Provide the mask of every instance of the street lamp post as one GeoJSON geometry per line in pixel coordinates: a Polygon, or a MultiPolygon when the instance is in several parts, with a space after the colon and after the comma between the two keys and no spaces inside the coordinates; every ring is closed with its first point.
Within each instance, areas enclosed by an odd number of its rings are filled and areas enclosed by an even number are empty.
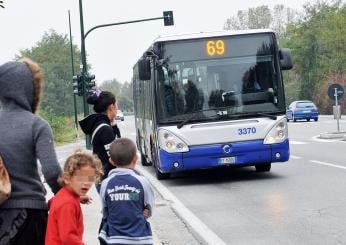
{"type": "MultiPolygon", "coordinates": [[[[84,116],[90,115],[89,114],[89,109],[88,105],[86,101],[87,93],[86,85],[87,79],[86,79],[88,75],[86,58],[85,45],[85,40],[88,35],[94,30],[99,28],[117,25],[127,24],[148,21],[162,19],[164,20],[164,24],[165,26],[174,25],[173,15],[173,11],[164,11],[162,17],[151,18],[145,19],[135,20],[122,22],[106,24],[96,26],[87,31],[85,35],[84,33],[83,14],[82,4],[82,0],[79,0],[80,19],[81,33],[81,52],[82,70],[81,77],[83,86],[82,91],[83,98],[84,116]]],[[[86,148],[89,149],[91,148],[90,140],[90,136],[88,134],[86,137],[86,148]]]]}

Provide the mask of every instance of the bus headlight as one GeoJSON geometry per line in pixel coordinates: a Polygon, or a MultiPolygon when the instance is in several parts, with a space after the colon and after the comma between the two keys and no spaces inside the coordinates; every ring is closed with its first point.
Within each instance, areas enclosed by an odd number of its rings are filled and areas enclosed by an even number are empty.
{"type": "Polygon", "coordinates": [[[159,135],[158,139],[160,148],[170,153],[186,152],[190,150],[189,149],[186,143],[178,137],[168,130],[160,129],[159,131],[159,135]]]}
{"type": "Polygon", "coordinates": [[[287,139],[288,135],[287,122],[286,118],[284,118],[279,121],[274,126],[268,133],[264,140],[264,144],[272,144],[281,143],[287,139]]]}

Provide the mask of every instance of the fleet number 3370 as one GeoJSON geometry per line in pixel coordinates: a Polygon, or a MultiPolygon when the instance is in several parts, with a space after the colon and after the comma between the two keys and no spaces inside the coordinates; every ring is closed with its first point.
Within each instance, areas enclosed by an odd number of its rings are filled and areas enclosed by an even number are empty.
{"type": "Polygon", "coordinates": [[[256,134],[254,133],[256,133],[256,128],[254,127],[249,127],[247,128],[239,128],[238,131],[238,135],[256,134]]]}

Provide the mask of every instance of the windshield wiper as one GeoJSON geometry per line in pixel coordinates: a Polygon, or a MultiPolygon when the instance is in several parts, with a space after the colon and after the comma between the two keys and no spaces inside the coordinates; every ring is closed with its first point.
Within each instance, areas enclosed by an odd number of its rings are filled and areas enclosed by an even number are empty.
{"type": "Polygon", "coordinates": [[[179,130],[181,128],[187,123],[194,117],[195,113],[192,113],[190,116],[178,124],[177,127],[179,130]]]}

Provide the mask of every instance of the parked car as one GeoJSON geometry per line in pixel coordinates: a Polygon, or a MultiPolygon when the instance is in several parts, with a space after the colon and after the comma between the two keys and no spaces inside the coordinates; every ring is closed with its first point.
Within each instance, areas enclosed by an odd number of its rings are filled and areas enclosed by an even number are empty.
{"type": "Polygon", "coordinates": [[[295,122],[298,120],[305,120],[310,121],[312,118],[314,121],[318,121],[318,116],[319,116],[317,107],[316,106],[312,101],[304,100],[300,100],[298,101],[293,101],[289,106],[286,111],[287,121],[292,120],[295,122]]]}
{"type": "Polygon", "coordinates": [[[116,116],[116,120],[119,120],[124,121],[124,115],[122,111],[118,109],[117,112],[116,116]]]}

